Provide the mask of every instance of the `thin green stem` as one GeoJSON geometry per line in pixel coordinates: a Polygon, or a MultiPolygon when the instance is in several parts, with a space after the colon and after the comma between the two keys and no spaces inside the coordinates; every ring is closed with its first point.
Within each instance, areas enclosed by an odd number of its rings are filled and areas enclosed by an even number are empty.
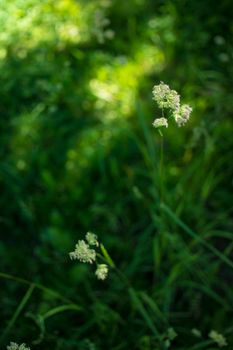
{"type": "Polygon", "coordinates": [[[15,276],[5,273],[0,272],[0,278],[2,278],[12,280],[19,283],[28,285],[32,285],[32,284],[37,288],[43,291],[52,295],[56,298],[68,303],[73,303],[71,300],[63,296],[59,293],[49,288],[42,285],[43,284],[35,283],[33,282],[20,277],[15,276]]]}
{"type": "MultiPolygon", "coordinates": [[[[164,174],[163,175],[164,168],[163,170],[164,156],[164,141],[162,132],[159,129],[160,133],[160,153],[159,170],[159,183],[160,191],[159,195],[160,197],[160,204],[162,204],[164,200],[164,188],[163,184],[164,180],[163,178],[164,174]]],[[[162,116],[164,119],[164,111],[162,107],[162,116]]]]}
{"type": "Polygon", "coordinates": [[[160,157],[159,170],[159,174],[160,192],[160,204],[162,204],[164,200],[164,196],[163,179],[164,181],[163,177],[164,173],[163,175],[164,168],[163,170],[164,154],[164,143],[163,136],[161,136],[160,139],[160,157]]]}
{"type": "Polygon", "coordinates": [[[35,284],[31,284],[28,289],[21,301],[14,313],[7,326],[3,332],[0,338],[0,344],[7,335],[10,331],[14,325],[17,319],[27,303],[31,296],[35,288],[35,284]]]}

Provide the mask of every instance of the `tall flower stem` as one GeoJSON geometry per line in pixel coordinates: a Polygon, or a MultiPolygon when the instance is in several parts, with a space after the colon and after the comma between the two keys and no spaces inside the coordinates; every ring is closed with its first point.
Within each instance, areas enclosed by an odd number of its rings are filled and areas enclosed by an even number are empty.
{"type": "Polygon", "coordinates": [[[159,169],[159,194],[160,206],[164,201],[164,186],[163,182],[164,168],[164,141],[162,133],[160,135],[160,152],[159,169]]]}

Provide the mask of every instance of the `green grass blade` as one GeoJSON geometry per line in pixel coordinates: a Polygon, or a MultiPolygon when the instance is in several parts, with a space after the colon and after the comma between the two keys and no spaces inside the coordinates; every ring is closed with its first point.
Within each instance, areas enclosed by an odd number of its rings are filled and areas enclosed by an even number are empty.
{"type": "Polygon", "coordinates": [[[1,272],[0,273],[0,278],[2,278],[14,281],[15,282],[28,285],[34,285],[34,287],[39,289],[46,293],[53,295],[56,298],[68,303],[73,303],[71,300],[65,297],[58,292],[41,284],[27,280],[23,278],[12,275],[7,273],[1,272]]]}
{"type": "Polygon", "coordinates": [[[43,319],[46,319],[55,315],[59,313],[61,313],[65,311],[81,311],[82,309],[83,308],[76,306],[78,305],[72,304],[68,304],[70,305],[62,305],[54,308],[50,310],[43,315],[42,314],[43,319]]]}
{"type": "Polygon", "coordinates": [[[113,268],[115,267],[115,265],[113,261],[109,255],[107,251],[103,245],[103,244],[100,245],[101,251],[104,257],[109,265],[110,266],[113,268]]]}
{"type": "Polygon", "coordinates": [[[140,294],[142,299],[150,308],[155,315],[159,322],[164,322],[162,323],[168,324],[166,317],[163,314],[154,300],[145,292],[141,292],[140,294]]]}
{"type": "Polygon", "coordinates": [[[158,337],[159,335],[159,333],[155,326],[153,321],[149,315],[139,297],[133,288],[129,288],[129,293],[134,304],[145,321],[155,336],[158,337]]]}
{"type": "Polygon", "coordinates": [[[168,206],[163,203],[161,205],[162,210],[179,226],[190,236],[200,242],[204,246],[208,249],[216,256],[220,259],[226,264],[232,268],[233,268],[233,262],[227,257],[218,250],[215,247],[208,243],[202,238],[192,230],[179,218],[177,216],[168,206]]]}
{"type": "Polygon", "coordinates": [[[0,338],[0,344],[2,341],[7,335],[10,331],[14,325],[20,314],[24,308],[31,296],[35,288],[35,285],[33,284],[31,285],[30,285],[27,291],[21,301],[14,313],[7,326],[3,332],[0,338]]]}

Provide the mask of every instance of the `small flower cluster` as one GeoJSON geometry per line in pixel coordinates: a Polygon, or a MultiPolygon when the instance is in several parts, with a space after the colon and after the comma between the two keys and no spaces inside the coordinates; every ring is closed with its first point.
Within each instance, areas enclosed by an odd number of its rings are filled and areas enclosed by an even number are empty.
{"type": "Polygon", "coordinates": [[[26,347],[26,345],[24,343],[20,345],[16,344],[18,343],[11,342],[9,346],[7,346],[7,350],[30,350],[30,348],[26,347]]]}
{"type": "Polygon", "coordinates": [[[167,331],[164,336],[164,344],[166,348],[169,348],[170,347],[172,342],[177,336],[177,334],[175,330],[171,327],[167,329],[167,331]]]}
{"type": "Polygon", "coordinates": [[[88,263],[92,264],[96,259],[96,254],[95,250],[90,248],[90,246],[83,240],[79,240],[75,247],[75,250],[69,254],[71,259],[76,259],[84,263],[88,263]]]}
{"type": "Polygon", "coordinates": [[[213,330],[209,333],[209,337],[220,347],[222,347],[227,346],[227,342],[226,339],[223,335],[219,333],[214,330],[213,330]]]}
{"type": "Polygon", "coordinates": [[[192,111],[192,109],[189,105],[185,104],[178,109],[178,110],[174,112],[174,116],[175,120],[178,125],[178,126],[182,126],[186,124],[186,123],[189,119],[190,115],[192,111]]]}
{"type": "Polygon", "coordinates": [[[166,118],[162,117],[163,118],[159,118],[155,119],[153,123],[151,124],[156,128],[163,126],[168,127],[168,122],[166,118]]]}
{"type": "Polygon", "coordinates": [[[176,91],[175,90],[171,90],[169,86],[167,85],[162,82],[158,85],[155,85],[153,89],[153,93],[154,99],[157,103],[159,108],[164,109],[170,109],[175,110],[179,108],[180,102],[180,97],[176,91]]]}
{"type": "MultiPolygon", "coordinates": [[[[97,255],[96,250],[92,248],[94,247],[98,247],[99,246],[98,237],[94,233],[88,232],[87,233],[85,237],[86,241],[82,240],[79,240],[75,247],[74,251],[69,253],[71,260],[76,259],[84,263],[88,263],[93,264],[91,263],[96,262],[97,255]]],[[[97,264],[97,268],[95,273],[96,277],[100,280],[104,280],[107,278],[108,272],[108,266],[105,264],[97,264]]]]}
{"type": "Polygon", "coordinates": [[[97,278],[97,279],[101,280],[105,280],[107,278],[108,272],[108,268],[106,264],[99,264],[97,267],[95,274],[97,278]]]}
{"type": "MultiPolygon", "coordinates": [[[[163,110],[168,109],[171,113],[172,116],[179,127],[185,125],[189,119],[192,109],[188,104],[180,105],[180,96],[175,90],[171,90],[168,85],[162,82],[158,85],[155,85],[153,89],[153,98],[157,103],[159,108],[163,110]]],[[[155,119],[152,125],[156,128],[163,126],[168,127],[168,119],[163,117],[155,119]]]]}

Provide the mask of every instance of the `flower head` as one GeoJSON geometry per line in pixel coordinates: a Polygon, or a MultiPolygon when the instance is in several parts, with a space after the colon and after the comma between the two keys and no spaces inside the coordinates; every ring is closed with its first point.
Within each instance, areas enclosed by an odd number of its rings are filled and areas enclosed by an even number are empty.
{"type": "Polygon", "coordinates": [[[179,108],[180,101],[180,97],[176,91],[175,90],[171,90],[169,86],[168,85],[161,82],[159,85],[155,85],[153,89],[153,97],[156,102],[157,102],[159,108],[167,108],[175,110],[179,108]]]}
{"type": "Polygon", "coordinates": [[[209,333],[209,337],[220,347],[227,346],[227,342],[225,337],[221,334],[217,332],[214,330],[213,330],[209,333]]]}
{"type": "MultiPolygon", "coordinates": [[[[155,85],[153,89],[153,98],[157,103],[159,108],[163,110],[164,109],[168,109],[170,113],[170,116],[174,118],[175,122],[177,123],[179,127],[186,124],[189,119],[192,109],[188,104],[180,105],[180,96],[175,90],[171,90],[168,85],[162,82],[158,85],[155,85]]],[[[163,117],[155,120],[152,125],[157,128],[161,126],[168,127],[167,119],[163,117]]]]}
{"type": "Polygon", "coordinates": [[[87,233],[85,237],[89,245],[96,246],[98,247],[99,245],[97,234],[96,236],[94,233],[88,232],[87,233]]]}
{"type": "Polygon", "coordinates": [[[77,259],[82,262],[86,263],[90,263],[92,264],[96,259],[96,254],[95,250],[91,249],[87,243],[83,240],[79,240],[75,247],[75,251],[70,253],[70,258],[73,259],[77,259]]]}
{"type": "Polygon", "coordinates": [[[179,127],[185,125],[188,120],[189,120],[192,109],[189,105],[185,104],[183,105],[181,105],[181,106],[178,110],[174,112],[174,116],[175,120],[179,127]]]}
{"type": "Polygon", "coordinates": [[[101,280],[105,280],[108,274],[108,266],[105,264],[99,264],[95,273],[98,279],[101,280]]]}
{"type": "Polygon", "coordinates": [[[163,126],[168,127],[168,123],[167,119],[162,117],[163,118],[159,118],[155,119],[153,123],[151,124],[156,128],[158,128],[163,126]]]}
{"type": "Polygon", "coordinates": [[[18,343],[11,342],[9,346],[7,346],[7,350],[30,350],[30,348],[26,347],[26,345],[24,343],[20,345],[16,344],[18,343]]]}

